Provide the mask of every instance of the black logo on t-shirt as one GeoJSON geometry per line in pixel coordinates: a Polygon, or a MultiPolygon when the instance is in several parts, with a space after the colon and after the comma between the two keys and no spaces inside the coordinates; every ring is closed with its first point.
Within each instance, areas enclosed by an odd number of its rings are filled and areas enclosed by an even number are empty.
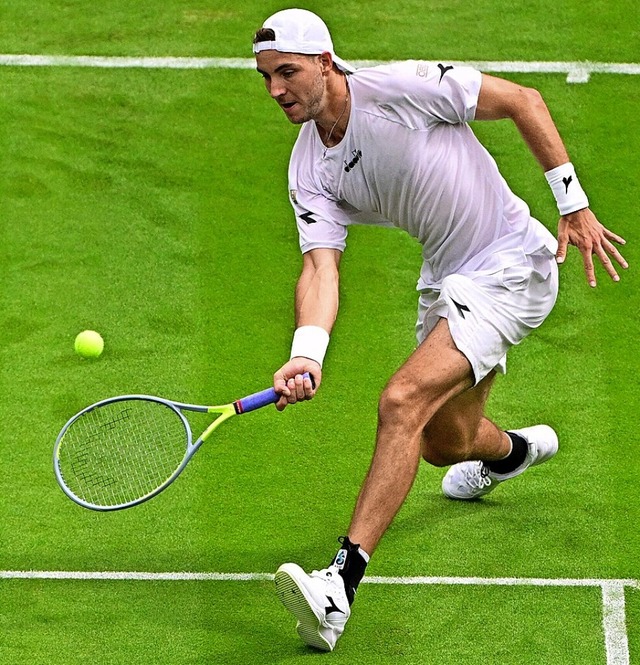
{"type": "Polygon", "coordinates": [[[454,68],[453,66],[446,66],[440,63],[437,65],[441,72],[438,84],[440,84],[443,78],[446,73],[454,68]]]}
{"type": "Polygon", "coordinates": [[[362,156],[362,151],[358,149],[359,150],[353,150],[352,153],[353,157],[352,157],[351,161],[347,162],[346,160],[344,161],[345,165],[344,171],[347,173],[351,170],[357,165],[360,160],[362,156]]]}

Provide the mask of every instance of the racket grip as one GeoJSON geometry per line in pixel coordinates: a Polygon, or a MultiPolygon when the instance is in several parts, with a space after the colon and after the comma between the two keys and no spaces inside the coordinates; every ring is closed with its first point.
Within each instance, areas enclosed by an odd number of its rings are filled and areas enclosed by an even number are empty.
{"type": "MultiPolygon", "coordinates": [[[[274,388],[269,388],[259,392],[248,396],[234,402],[234,407],[237,415],[249,412],[277,402],[280,396],[275,390],[274,388]]],[[[312,382],[313,387],[315,387],[315,382],[308,372],[302,375],[305,378],[310,378],[312,382]]]]}

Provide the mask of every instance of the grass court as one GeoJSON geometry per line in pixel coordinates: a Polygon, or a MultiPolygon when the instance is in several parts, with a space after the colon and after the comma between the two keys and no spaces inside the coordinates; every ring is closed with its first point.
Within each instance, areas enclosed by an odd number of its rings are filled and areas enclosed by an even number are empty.
{"type": "MultiPolygon", "coordinates": [[[[280,414],[271,407],[232,421],[216,432],[173,486],[156,499],[128,511],[99,515],[68,501],[54,480],[51,457],[56,434],[72,414],[96,400],[123,393],[148,393],[192,403],[223,403],[266,387],[288,353],[293,326],[293,290],[301,264],[285,173],[296,131],[265,93],[260,75],[249,69],[173,69],[1,66],[0,71],[0,447],[3,471],[0,483],[0,663],[4,665],[308,663],[319,657],[335,663],[459,665],[476,661],[492,665],[625,665],[640,662],[640,558],[638,333],[640,241],[636,211],[639,75],[593,74],[586,83],[568,83],[565,73],[504,73],[543,92],[599,220],[628,240],[623,252],[631,266],[616,285],[599,269],[597,290],[588,287],[575,249],[562,268],[559,302],[545,326],[509,354],[509,374],[496,380],[489,415],[506,428],[546,422],[559,431],[561,450],[552,462],[472,505],[450,502],[440,494],[442,471],[423,465],[415,486],[368,568],[372,583],[363,584],[345,635],[332,655],[314,655],[298,640],[292,620],[278,602],[269,576],[288,559],[308,569],[327,566],[345,529],[374,445],[377,399],[388,378],[413,349],[420,247],[398,230],[353,228],[343,262],[341,310],[325,365],[323,386],[316,399],[280,414]],[[99,361],[83,361],[73,353],[73,337],[85,327],[101,331],[107,347],[99,361]],[[169,574],[142,580],[95,575],[103,571],[169,574]]],[[[432,60],[640,63],[640,9],[630,0],[611,3],[542,0],[515,6],[506,0],[342,3],[311,1],[303,5],[326,18],[339,55],[349,61],[418,58],[432,60]]],[[[0,54],[250,58],[253,31],[282,4],[223,0],[35,1],[6,0],[0,24],[0,54]]],[[[557,223],[556,205],[540,170],[510,122],[473,124],[514,190],[552,231],[557,223]]]]}

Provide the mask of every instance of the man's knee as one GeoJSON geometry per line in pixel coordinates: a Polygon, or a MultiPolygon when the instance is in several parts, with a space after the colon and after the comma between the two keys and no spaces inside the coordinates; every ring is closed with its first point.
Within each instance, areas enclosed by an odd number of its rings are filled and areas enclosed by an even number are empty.
{"type": "Polygon", "coordinates": [[[425,425],[429,418],[429,392],[410,381],[403,380],[393,377],[385,388],[379,400],[379,422],[381,426],[392,425],[399,425],[408,429],[416,429],[420,431],[425,425]]]}
{"type": "Polygon", "coordinates": [[[392,379],[382,392],[379,402],[379,417],[382,422],[401,417],[403,412],[411,402],[413,393],[412,386],[407,383],[392,379]]]}

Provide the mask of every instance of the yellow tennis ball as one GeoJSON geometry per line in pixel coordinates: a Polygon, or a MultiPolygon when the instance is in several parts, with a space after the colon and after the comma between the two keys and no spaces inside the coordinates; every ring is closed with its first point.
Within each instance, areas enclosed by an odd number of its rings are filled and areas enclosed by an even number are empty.
{"type": "Polygon", "coordinates": [[[77,335],[75,339],[74,346],[75,351],[83,358],[96,358],[100,356],[104,347],[104,341],[100,334],[91,330],[85,330],[77,335]]]}

